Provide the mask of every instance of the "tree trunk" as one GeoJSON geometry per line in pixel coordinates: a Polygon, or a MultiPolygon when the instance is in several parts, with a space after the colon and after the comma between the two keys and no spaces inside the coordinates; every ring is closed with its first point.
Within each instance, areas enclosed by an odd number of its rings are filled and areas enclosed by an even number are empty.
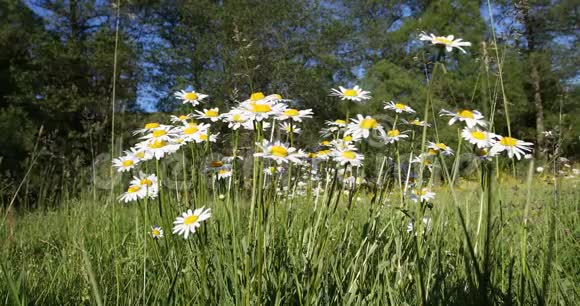
{"type": "Polygon", "coordinates": [[[532,57],[530,58],[531,64],[531,76],[533,92],[533,100],[536,112],[535,116],[536,118],[536,132],[537,148],[536,155],[540,158],[544,158],[544,133],[545,129],[544,122],[544,116],[543,103],[541,93],[541,80],[538,67],[534,58],[532,57]]]}
{"type": "Polygon", "coordinates": [[[536,112],[535,116],[536,120],[536,156],[541,159],[545,156],[544,139],[544,133],[545,129],[544,124],[544,114],[542,97],[541,78],[538,65],[539,60],[538,60],[536,51],[539,47],[537,28],[537,20],[530,14],[530,4],[528,0],[515,1],[516,10],[517,9],[521,15],[521,20],[525,28],[525,34],[527,42],[527,53],[529,65],[531,69],[530,73],[533,95],[532,100],[536,112]]]}

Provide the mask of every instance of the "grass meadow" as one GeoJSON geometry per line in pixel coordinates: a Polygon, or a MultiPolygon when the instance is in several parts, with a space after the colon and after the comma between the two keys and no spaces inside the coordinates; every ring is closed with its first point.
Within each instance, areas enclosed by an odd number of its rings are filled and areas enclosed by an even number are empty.
{"type": "Polygon", "coordinates": [[[97,169],[71,174],[76,179],[45,187],[46,191],[75,189],[81,192],[61,192],[59,206],[12,210],[14,200],[1,204],[0,305],[504,305],[578,305],[580,279],[578,209],[580,195],[577,170],[554,149],[537,164],[531,155],[534,144],[513,137],[500,64],[499,78],[485,88],[485,114],[473,109],[435,110],[430,86],[446,71],[444,52],[471,45],[460,39],[422,35],[420,39],[441,52],[427,81],[426,101],[386,102],[382,110],[370,117],[364,104],[370,93],[358,87],[331,89],[329,98],[344,105],[346,117],[324,123],[319,145],[302,142],[298,133],[306,120],[316,120],[316,114],[277,94],[251,93],[246,100],[236,102],[230,110],[211,108],[211,97],[186,89],[174,95],[191,109],[189,114],[167,114],[165,122],[148,122],[119,148],[113,129],[111,159],[106,160],[104,183],[97,186],[97,169]],[[496,131],[493,122],[506,119],[507,131],[496,131]],[[463,171],[465,159],[472,169],[468,174],[463,171]]]}
{"type": "Polygon", "coordinates": [[[434,187],[438,199],[428,214],[433,221],[429,231],[415,235],[407,231],[409,219],[397,202],[398,194],[389,195],[390,201],[370,205],[372,195],[363,193],[349,210],[344,195],[338,205],[302,199],[272,203],[265,208],[263,225],[259,229],[253,226],[250,200],[245,193],[237,193],[226,199],[213,198],[204,204],[212,209],[212,218],[202,226],[196,235],[187,240],[170,235],[154,241],[149,234],[150,223],[160,224],[169,230],[173,217],[183,210],[173,194],[161,194],[165,204],[163,217],[157,207],[160,202],[123,205],[103,199],[96,201],[90,196],[68,201],[61,208],[43,210],[7,218],[0,233],[3,244],[0,256],[4,281],[0,283],[3,304],[76,305],[84,304],[127,305],[147,304],[204,305],[214,304],[397,305],[435,304],[439,305],[512,304],[575,305],[578,300],[578,181],[549,181],[536,177],[527,181],[501,177],[494,186],[493,199],[489,208],[477,182],[464,181],[455,190],[455,200],[447,186],[434,187]],[[458,217],[459,210],[463,213],[469,244],[458,217]]]}

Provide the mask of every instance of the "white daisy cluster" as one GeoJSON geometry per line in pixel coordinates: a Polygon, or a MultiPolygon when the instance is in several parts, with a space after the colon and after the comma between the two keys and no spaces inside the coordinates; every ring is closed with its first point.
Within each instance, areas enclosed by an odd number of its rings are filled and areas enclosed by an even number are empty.
{"type": "Polygon", "coordinates": [[[477,149],[476,153],[483,159],[488,159],[506,150],[509,159],[515,157],[519,160],[527,154],[531,152],[533,144],[529,142],[522,141],[512,137],[505,136],[501,136],[485,130],[488,124],[484,117],[480,112],[476,110],[461,109],[455,112],[441,109],[440,116],[450,116],[449,125],[453,125],[457,122],[463,122],[466,126],[461,133],[462,138],[474,145],[477,149]]]}
{"type": "MultiPolygon", "coordinates": [[[[416,110],[400,100],[384,101],[384,111],[395,115],[395,121],[385,129],[376,117],[358,113],[331,121],[326,121],[320,133],[322,139],[317,146],[308,150],[300,148],[301,142],[296,139],[304,130],[303,123],[314,116],[312,109],[299,109],[296,103],[277,94],[251,93],[247,99],[237,102],[233,108],[226,110],[206,105],[208,95],[193,91],[182,90],[175,93],[176,99],[197,108],[186,114],[169,116],[170,125],[151,121],[133,133],[138,139],[134,146],[112,161],[118,172],[135,172],[151,159],[157,162],[187,146],[193,150],[200,147],[204,153],[212,150],[220,135],[214,131],[227,128],[232,132],[234,146],[230,157],[197,164],[213,185],[221,187],[219,199],[228,198],[223,187],[244,178],[235,162],[242,159],[237,153],[238,138],[242,132],[253,135],[253,140],[254,176],[260,178],[251,183],[262,188],[272,188],[272,194],[287,198],[309,195],[317,197],[326,192],[331,181],[336,180],[344,193],[352,199],[358,189],[367,184],[364,174],[365,146],[372,139],[380,139],[387,147],[390,154],[395,149],[399,160],[399,148],[403,147],[404,141],[413,141],[417,128],[425,131],[431,126],[428,122],[420,120],[416,110]]],[[[450,117],[449,125],[463,125],[461,137],[473,145],[473,149],[484,161],[505,151],[508,157],[520,159],[532,151],[532,144],[515,138],[494,134],[483,114],[476,110],[460,109],[456,111],[440,110],[440,116],[450,117]]],[[[416,183],[410,170],[417,164],[432,171],[437,158],[448,158],[456,154],[449,146],[438,140],[426,143],[425,149],[418,153],[410,152],[405,171],[399,161],[397,169],[402,198],[428,207],[435,198],[431,182],[416,183]]],[[[156,176],[139,171],[132,179],[126,192],[118,199],[124,203],[159,198],[160,183],[156,176]]],[[[172,232],[187,239],[212,215],[209,208],[202,207],[185,211],[176,218],[172,232]]],[[[371,93],[358,86],[331,88],[330,96],[337,98],[351,106],[350,102],[362,104],[371,100],[371,93]]],[[[472,44],[451,36],[438,36],[421,33],[420,40],[427,41],[450,52],[455,48],[465,52],[463,48],[472,44]]],[[[385,171],[394,172],[393,157],[384,157],[385,171]]],[[[150,233],[154,239],[163,238],[163,229],[153,226],[150,233]]],[[[423,218],[424,227],[430,228],[430,219],[423,218]]],[[[410,232],[414,231],[410,222],[410,232]]]]}

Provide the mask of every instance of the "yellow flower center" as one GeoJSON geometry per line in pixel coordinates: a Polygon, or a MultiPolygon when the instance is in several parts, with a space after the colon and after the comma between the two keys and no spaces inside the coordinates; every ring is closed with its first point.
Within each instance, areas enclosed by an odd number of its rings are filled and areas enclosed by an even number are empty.
{"type": "Polygon", "coordinates": [[[395,106],[395,108],[400,110],[404,110],[406,109],[406,105],[401,103],[396,103],[395,106]]]}
{"type": "Polygon", "coordinates": [[[430,148],[427,153],[429,155],[438,155],[439,152],[435,150],[430,148]]]}
{"type": "Polygon", "coordinates": [[[122,163],[123,166],[125,167],[129,167],[129,166],[133,165],[133,160],[124,160],[122,163]]]}
{"type": "Polygon", "coordinates": [[[356,159],[356,155],[357,156],[355,152],[351,151],[345,151],[341,153],[342,157],[343,157],[350,160],[356,159]]]}
{"type": "Polygon", "coordinates": [[[282,99],[282,96],[279,94],[273,94],[272,96],[277,99],[282,99]]]}
{"type": "Polygon", "coordinates": [[[484,133],[480,131],[472,131],[471,133],[472,137],[478,140],[485,140],[486,138],[486,137],[485,133],[484,133]]]}
{"type": "Polygon", "coordinates": [[[343,92],[344,96],[350,97],[354,97],[358,95],[357,91],[353,89],[347,89],[343,92]]]}
{"type": "Polygon", "coordinates": [[[252,106],[252,112],[257,113],[266,113],[271,111],[271,106],[268,104],[261,104],[253,103],[252,106]]]}
{"type": "Polygon", "coordinates": [[[194,92],[188,92],[184,94],[184,99],[186,100],[193,101],[198,99],[200,97],[194,92]]]}
{"type": "Polygon", "coordinates": [[[400,135],[400,131],[396,129],[394,130],[392,130],[388,131],[387,135],[390,137],[395,137],[400,135]]]}
{"type": "Polygon", "coordinates": [[[332,152],[329,150],[321,150],[317,152],[317,155],[326,155],[332,152]]]}
{"type": "Polygon", "coordinates": [[[137,152],[135,155],[136,157],[141,159],[145,157],[145,153],[141,151],[142,152],[137,152]]]}
{"type": "Polygon", "coordinates": [[[474,115],[472,111],[466,110],[461,110],[456,114],[459,116],[463,118],[472,119],[474,119],[474,115]]]}
{"type": "Polygon", "coordinates": [[[155,236],[160,236],[160,230],[158,229],[153,229],[152,231],[152,235],[155,236]]]}
{"type": "Polygon", "coordinates": [[[453,41],[448,39],[444,37],[437,37],[433,39],[433,42],[437,44],[451,45],[453,42],[453,41]]]}
{"type": "Polygon", "coordinates": [[[307,157],[313,159],[311,158],[316,158],[317,156],[317,154],[315,153],[308,153],[307,157]]]}
{"type": "Polygon", "coordinates": [[[186,115],[180,115],[178,118],[178,119],[183,121],[184,120],[188,119],[188,116],[186,115]]]}
{"type": "Polygon", "coordinates": [[[257,93],[252,93],[250,97],[250,100],[254,101],[258,101],[265,98],[264,94],[261,92],[255,92],[257,93]]]}
{"type": "Polygon", "coordinates": [[[139,186],[130,186],[127,191],[130,193],[134,193],[139,191],[142,188],[139,186]]]}
{"type": "Polygon", "coordinates": [[[153,185],[153,181],[149,179],[142,179],[140,182],[141,186],[142,185],[152,186],[153,185]]]}
{"type": "Polygon", "coordinates": [[[228,173],[228,170],[222,169],[218,171],[218,174],[224,175],[228,173]]]}
{"type": "Polygon", "coordinates": [[[448,147],[444,144],[442,143],[438,143],[434,145],[436,146],[436,147],[442,150],[446,150],[447,148],[448,147]]]}
{"type": "Polygon", "coordinates": [[[420,121],[416,119],[413,120],[409,122],[409,123],[413,125],[421,125],[420,121]]]}
{"type": "Polygon", "coordinates": [[[371,129],[376,128],[378,124],[376,120],[372,118],[368,118],[361,120],[360,125],[361,128],[366,129],[371,129]]]}
{"type": "Polygon", "coordinates": [[[272,146],[270,150],[272,155],[279,157],[286,157],[288,154],[288,150],[285,148],[281,146],[272,146]]]}
{"type": "Polygon", "coordinates": [[[208,164],[210,164],[210,167],[217,168],[221,167],[225,164],[221,161],[217,160],[216,161],[212,161],[208,164]]]}
{"type": "Polygon", "coordinates": [[[335,120],[336,125],[337,124],[344,125],[346,124],[346,121],[344,120],[339,119],[335,120]]]}
{"type": "Polygon", "coordinates": [[[158,123],[148,123],[145,125],[145,129],[152,129],[157,128],[161,125],[158,123]]]}
{"type": "Polygon", "coordinates": [[[205,115],[208,117],[217,117],[219,115],[218,111],[217,111],[210,109],[205,112],[205,115]]]}
{"type": "Polygon", "coordinates": [[[239,114],[235,114],[232,116],[232,120],[236,122],[241,122],[245,120],[242,120],[242,116],[239,114]]]}
{"type": "Polygon", "coordinates": [[[328,141],[322,141],[320,144],[320,145],[325,146],[329,146],[330,144],[330,142],[328,141]]]}
{"type": "Polygon", "coordinates": [[[348,142],[353,140],[352,136],[348,135],[344,137],[343,140],[344,141],[348,142]]]}
{"type": "Polygon", "coordinates": [[[288,109],[284,111],[284,115],[287,116],[292,117],[297,116],[299,115],[299,111],[295,109],[288,109]]]}
{"type": "Polygon", "coordinates": [[[427,194],[428,190],[422,190],[421,193],[422,196],[425,196],[427,194]]]}
{"type": "Polygon", "coordinates": [[[517,139],[510,137],[503,137],[500,141],[500,143],[501,145],[513,147],[516,146],[517,143],[517,139]]]}
{"type": "Polygon", "coordinates": [[[192,215],[185,218],[184,219],[183,224],[186,225],[190,225],[195,223],[199,218],[200,217],[196,215],[192,215]]]}
{"type": "Polygon", "coordinates": [[[199,139],[200,137],[200,139],[205,141],[209,139],[209,136],[206,134],[200,134],[199,139]]]}
{"type": "Polygon", "coordinates": [[[160,140],[156,141],[155,141],[149,144],[149,147],[153,149],[157,149],[162,148],[165,146],[166,146],[166,141],[160,140]]]}
{"type": "Polygon", "coordinates": [[[183,131],[184,134],[189,135],[194,134],[199,131],[199,128],[196,126],[190,126],[186,128],[183,131]]]}
{"type": "Polygon", "coordinates": [[[155,137],[160,137],[165,135],[168,133],[164,130],[155,130],[154,132],[153,130],[152,136],[155,137]]]}

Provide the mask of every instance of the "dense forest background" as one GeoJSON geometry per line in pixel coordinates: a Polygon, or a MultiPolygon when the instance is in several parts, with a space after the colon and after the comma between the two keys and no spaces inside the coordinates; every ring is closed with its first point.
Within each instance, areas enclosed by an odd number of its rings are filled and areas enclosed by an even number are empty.
{"type": "MultiPolygon", "coordinates": [[[[485,111],[492,99],[501,105],[504,98],[508,101],[513,135],[537,144],[537,158],[548,158],[556,145],[566,158],[578,159],[580,127],[577,118],[580,107],[579,15],[577,1],[571,0],[430,1],[422,0],[307,1],[303,0],[169,1],[0,0],[0,188],[0,194],[5,202],[19,188],[19,199],[52,198],[56,199],[83,187],[94,175],[96,165],[110,167],[110,157],[102,157],[102,153],[120,154],[131,131],[151,117],[168,120],[162,112],[179,112],[181,106],[173,97],[174,91],[190,87],[210,95],[212,105],[225,109],[255,90],[279,94],[294,99],[301,108],[312,108],[318,120],[310,120],[305,139],[314,141],[316,133],[324,119],[336,119],[343,110],[328,95],[331,87],[360,84],[374,96],[364,113],[381,113],[382,102],[393,99],[405,101],[420,110],[425,100],[425,84],[430,75],[436,53],[417,40],[420,31],[442,35],[453,34],[473,43],[467,54],[454,53],[447,55],[447,69],[455,72],[442,75],[434,87],[436,108],[469,107],[485,111]],[[500,91],[486,92],[490,88],[498,88],[500,64],[506,97],[500,91]],[[559,139],[545,137],[547,131],[553,131],[559,139]]],[[[496,119],[498,132],[507,127],[501,107],[496,119]]]]}

